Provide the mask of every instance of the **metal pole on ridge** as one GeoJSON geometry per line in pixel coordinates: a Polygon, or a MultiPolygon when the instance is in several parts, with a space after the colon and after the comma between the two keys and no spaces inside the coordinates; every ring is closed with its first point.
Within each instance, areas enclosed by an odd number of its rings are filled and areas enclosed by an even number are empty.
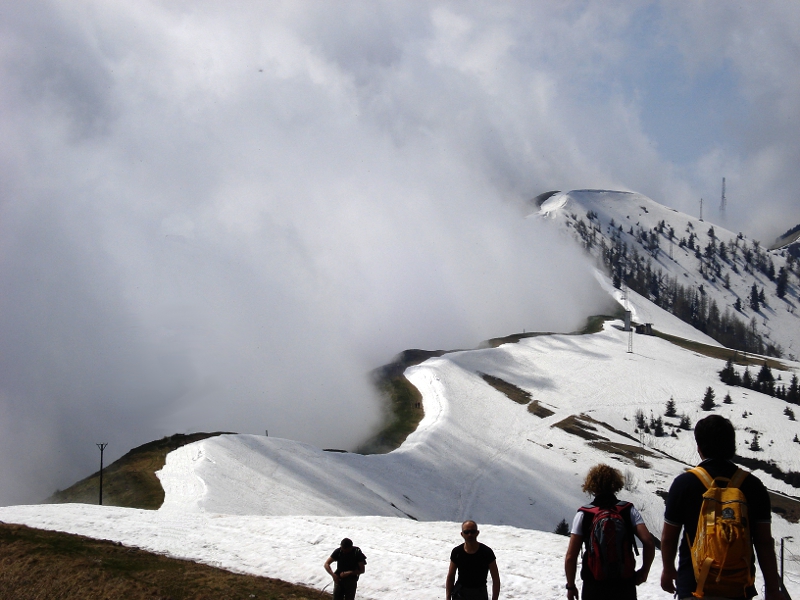
{"type": "Polygon", "coordinates": [[[98,443],[96,444],[100,451],[100,466],[99,489],[99,505],[103,505],[103,454],[104,450],[108,443],[98,443]]]}

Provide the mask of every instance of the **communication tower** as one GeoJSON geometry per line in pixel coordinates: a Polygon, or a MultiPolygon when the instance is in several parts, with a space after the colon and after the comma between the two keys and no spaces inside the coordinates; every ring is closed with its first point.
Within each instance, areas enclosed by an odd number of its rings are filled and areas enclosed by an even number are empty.
{"type": "Polygon", "coordinates": [[[703,200],[701,197],[700,202],[700,215],[699,220],[701,221],[705,220],[703,218],[703,200]]]}
{"type": "Polygon", "coordinates": [[[726,182],[724,176],[722,179],[722,188],[721,199],[720,212],[721,220],[725,221],[727,206],[727,201],[725,192],[726,182]]]}

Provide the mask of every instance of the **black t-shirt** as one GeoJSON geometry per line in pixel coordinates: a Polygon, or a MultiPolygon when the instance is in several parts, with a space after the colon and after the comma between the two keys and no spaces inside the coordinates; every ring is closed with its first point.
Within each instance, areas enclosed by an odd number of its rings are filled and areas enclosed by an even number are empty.
{"type": "Polygon", "coordinates": [[[463,543],[452,550],[450,558],[457,566],[457,583],[460,583],[462,587],[473,588],[481,588],[486,589],[486,585],[489,569],[489,565],[496,560],[494,552],[486,545],[479,543],[479,549],[473,554],[467,553],[463,543]]]}
{"type": "MultiPolygon", "coordinates": [[[[676,585],[680,597],[690,596],[696,590],[696,582],[692,565],[690,549],[686,536],[693,542],[696,532],[705,486],[695,474],[686,472],[676,478],[673,482],[667,498],[664,518],[665,522],[678,527],[683,527],[685,532],[680,534],[680,544],[678,570],[676,585]]],[[[756,476],[749,474],[739,486],[747,501],[750,523],[771,523],[771,508],[769,496],[762,482],[756,476]]],[[[731,478],[738,467],[732,461],[716,459],[707,459],[700,464],[712,478],[721,477],[731,478]]]]}
{"type": "Polygon", "coordinates": [[[358,579],[358,575],[357,573],[359,564],[363,562],[366,564],[366,556],[364,555],[359,547],[353,546],[351,552],[343,552],[341,548],[336,548],[332,553],[330,558],[338,564],[334,573],[339,574],[346,571],[356,571],[355,578],[358,579]]]}

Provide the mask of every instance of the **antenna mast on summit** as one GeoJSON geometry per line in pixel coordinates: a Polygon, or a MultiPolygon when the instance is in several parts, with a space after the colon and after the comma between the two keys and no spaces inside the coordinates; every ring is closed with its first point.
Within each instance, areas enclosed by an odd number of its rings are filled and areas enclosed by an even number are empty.
{"type": "Polygon", "coordinates": [[[699,220],[702,221],[703,221],[703,200],[701,197],[700,202],[700,215],[699,220]]]}
{"type": "Polygon", "coordinates": [[[722,179],[722,190],[721,199],[720,212],[721,220],[725,220],[726,213],[727,207],[727,201],[725,191],[726,184],[724,176],[722,179]]]}

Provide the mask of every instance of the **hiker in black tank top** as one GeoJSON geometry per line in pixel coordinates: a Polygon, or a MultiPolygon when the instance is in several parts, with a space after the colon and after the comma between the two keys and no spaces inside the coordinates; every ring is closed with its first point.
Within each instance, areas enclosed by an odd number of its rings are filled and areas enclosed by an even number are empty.
{"type": "Polygon", "coordinates": [[[446,600],[489,600],[486,586],[488,574],[492,576],[492,600],[498,600],[500,589],[500,581],[494,552],[487,546],[476,541],[479,531],[477,525],[474,521],[465,521],[462,525],[462,536],[465,542],[454,548],[451,552],[449,569],[446,581],[446,600]]]}

